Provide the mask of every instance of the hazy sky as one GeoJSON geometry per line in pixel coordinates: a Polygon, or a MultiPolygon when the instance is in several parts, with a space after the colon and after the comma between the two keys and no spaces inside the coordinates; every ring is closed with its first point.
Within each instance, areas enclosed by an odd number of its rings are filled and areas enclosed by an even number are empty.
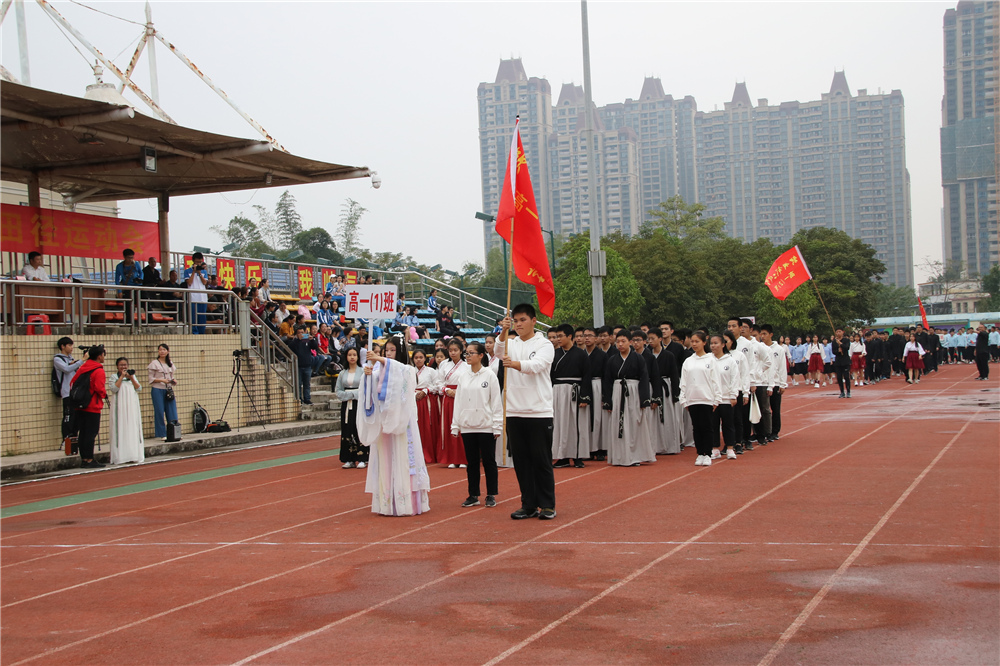
{"type": "MultiPolygon", "coordinates": [[[[529,76],[547,77],[556,95],[563,82],[582,83],[580,2],[362,2],[166,2],[152,2],[154,25],[292,153],[310,158],[377,169],[384,182],[378,191],[366,180],[292,187],[306,226],[323,226],[334,234],[341,204],[350,196],[367,208],[361,240],[373,249],[404,252],[423,262],[458,269],[464,261],[482,262],[482,231],[473,215],[481,207],[476,90],[480,81],[493,81],[500,58],[520,57],[529,76]]],[[[912,183],[914,263],[941,258],[940,109],[943,90],[942,18],[951,3],[933,2],[635,2],[589,2],[594,99],[598,106],[638,96],[645,75],[660,76],[665,91],[677,98],[692,94],[706,112],[730,100],[735,82],[745,80],[752,99],[767,98],[771,102],[818,99],[829,87],[835,69],[844,69],[852,92],[900,89],[905,98],[907,163],[912,183]]],[[[256,138],[254,130],[158,43],[160,103],[179,123],[203,130],[256,138]]],[[[171,203],[171,243],[174,250],[188,250],[194,245],[221,247],[220,239],[206,229],[242,212],[252,218],[252,204],[273,208],[281,190],[264,190],[174,198],[171,203]]],[[[88,66],[37,5],[25,1],[33,86],[81,96],[93,79],[88,66]]],[[[56,8],[124,70],[142,28],[97,13],[75,3],[55,1],[56,8]]],[[[2,64],[20,77],[13,9],[2,26],[2,64]]],[[[84,2],[89,6],[138,22],[144,21],[141,2],[84,2]]],[[[155,201],[122,202],[123,216],[155,220],[155,201]]],[[[148,92],[148,59],[143,55],[135,81],[148,92]]]]}

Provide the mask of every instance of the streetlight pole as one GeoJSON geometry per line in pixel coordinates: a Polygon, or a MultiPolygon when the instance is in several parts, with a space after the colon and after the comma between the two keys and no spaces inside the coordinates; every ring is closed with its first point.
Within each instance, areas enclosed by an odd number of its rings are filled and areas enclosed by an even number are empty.
{"type": "Polygon", "coordinates": [[[588,188],[590,240],[590,251],[588,255],[588,268],[592,279],[593,313],[594,327],[598,328],[604,325],[603,278],[606,273],[606,255],[600,248],[601,225],[598,210],[596,179],[596,165],[595,126],[593,115],[593,102],[590,63],[589,34],[587,0],[581,0],[582,37],[587,141],[588,161],[588,188]]]}
{"type": "MultiPolygon", "coordinates": [[[[505,240],[502,239],[503,260],[504,272],[507,277],[507,289],[510,290],[510,277],[509,272],[507,269],[508,264],[507,261],[507,244],[505,240]]],[[[495,225],[496,217],[482,212],[475,212],[475,218],[491,224],[491,225],[495,225]]]]}
{"type": "Polygon", "coordinates": [[[554,275],[556,261],[555,257],[555,253],[554,232],[549,230],[542,229],[542,232],[549,234],[550,238],[551,269],[554,275]]]}

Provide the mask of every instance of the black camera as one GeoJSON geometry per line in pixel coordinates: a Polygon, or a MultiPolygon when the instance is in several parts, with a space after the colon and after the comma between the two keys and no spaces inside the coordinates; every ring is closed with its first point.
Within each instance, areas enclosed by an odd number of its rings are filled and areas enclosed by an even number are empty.
{"type": "Polygon", "coordinates": [[[127,371],[130,376],[134,376],[135,374],[135,370],[130,368],[127,371]]]}

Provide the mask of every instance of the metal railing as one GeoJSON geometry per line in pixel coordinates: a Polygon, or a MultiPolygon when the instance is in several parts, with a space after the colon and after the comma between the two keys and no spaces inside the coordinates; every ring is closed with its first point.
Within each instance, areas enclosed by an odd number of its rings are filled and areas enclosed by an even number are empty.
{"type": "Polygon", "coordinates": [[[250,350],[251,354],[263,364],[267,371],[273,371],[287,385],[291,388],[296,398],[301,400],[301,389],[298,370],[298,360],[297,356],[278,335],[255,314],[251,310],[249,314],[253,329],[250,350]]]}
{"type": "Polygon", "coordinates": [[[170,287],[144,287],[62,282],[44,282],[0,279],[0,312],[2,316],[2,333],[9,335],[44,327],[66,333],[82,334],[91,329],[114,329],[138,333],[147,328],[172,329],[179,333],[193,333],[194,327],[202,327],[206,333],[216,331],[237,332],[236,295],[228,291],[218,290],[208,292],[209,303],[194,303],[192,296],[203,293],[182,289],[173,292],[170,287]],[[194,310],[199,305],[205,305],[204,312],[194,310]]]}

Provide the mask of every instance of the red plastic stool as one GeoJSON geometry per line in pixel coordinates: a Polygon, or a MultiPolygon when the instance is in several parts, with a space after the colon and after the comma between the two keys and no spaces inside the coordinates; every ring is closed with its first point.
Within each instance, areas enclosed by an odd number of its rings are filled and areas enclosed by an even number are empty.
{"type": "Polygon", "coordinates": [[[35,335],[35,326],[31,323],[45,323],[42,327],[43,333],[45,335],[52,335],[51,326],[46,323],[50,321],[48,315],[42,314],[34,314],[27,317],[28,327],[27,325],[26,335],[35,335]]]}

